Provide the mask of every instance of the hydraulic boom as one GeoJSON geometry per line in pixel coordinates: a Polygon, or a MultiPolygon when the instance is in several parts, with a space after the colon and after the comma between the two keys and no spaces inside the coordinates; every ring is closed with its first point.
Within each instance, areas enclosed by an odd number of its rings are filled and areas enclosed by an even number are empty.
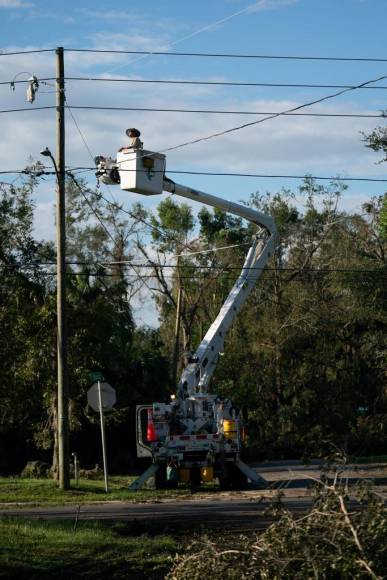
{"type": "Polygon", "coordinates": [[[245,206],[178,184],[165,176],[165,157],[161,154],[143,150],[141,145],[118,152],[117,160],[101,157],[96,159],[98,177],[105,183],[121,185],[121,189],[148,195],[160,194],[164,191],[214,207],[241,217],[258,226],[240,274],[214,321],[184,369],[177,387],[176,396],[168,403],[156,403],[138,406],[136,415],[137,429],[137,448],[139,457],[152,456],[152,465],[132,484],[131,489],[138,489],[150,476],[155,475],[156,487],[169,487],[179,481],[190,481],[195,484],[218,477],[221,485],[235,487],[251,482],[262,486],[265,480],[240,460],[240,453],[244,437],[243,419],[241,411],[234,406],[230,400],[208,392],[209,384],[215,370],[219,355],[223,351],[225,337],[236,316],[250,294],[274,250],[276,238],[276,227],[272,217],[245,206]]]}
{"type": "Polygon", "coordinates": [[[255,210],[176,183],[168,179],[163,180],[163,189],[180,196],[209,205],[244,218],[258,226],[258,231],[255,235],[251,246],[247,254],[241,273],[230,292],[217,317],[212,324],[196,351],[190,362],[184,370],[178,386],[178,396],[184,399],[187,395],[191,396],[198,393],[206,393],[211,378],[215,370],[219,354],[223,349],[225,336],[242,306],[251,292],[262,272],[274,249],[276,228],[272,218],[255,210]]]}

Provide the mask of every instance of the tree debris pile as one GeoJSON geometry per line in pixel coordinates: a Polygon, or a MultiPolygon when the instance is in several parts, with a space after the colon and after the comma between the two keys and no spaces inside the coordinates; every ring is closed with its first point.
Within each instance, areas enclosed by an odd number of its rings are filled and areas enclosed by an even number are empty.
{"type": "Polygon", "coordinates": [[[184,556],[178,556],[167,578],[171,580],[191,580],[207,578],[223,580],[228,578],[249,579],[364,578],[382,579],[387,568],[387,521],[383,500],[363,484],[349,494],[346,486],[336,480],[332,485],[316,483],[313,508],[305,515],[297,517],[282,506],[280,501],[273,509],[280,512],[280,519],[269,527],[266,531],[253,537],[241,536],[224,536],[215,539],[208,537],[193,542],[184,556]]]}

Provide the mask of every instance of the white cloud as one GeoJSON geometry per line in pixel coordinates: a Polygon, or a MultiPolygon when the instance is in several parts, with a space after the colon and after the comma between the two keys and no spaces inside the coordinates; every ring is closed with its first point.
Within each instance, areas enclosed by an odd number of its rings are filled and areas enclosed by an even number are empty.
{"type": "Polygon", "coordinates": [[[29,8],[33,6],[34,6],[34,3],[24,2],[20,0],[0,0],[0,8],[29,8]]]}
{"type": "Polygon", "coordinates": [[[280,8],[297,4],[300,0],[260,0],[250,7],[249,11],[250,13],[255,12],[260,12],[276,10],[280,8]]]}
{"type": "MultiPolygon", "coordinates": [[[[384,166],[375,165],[376,158],[374,153],[365,148],[361,140],[360,130],[369,131],[378,124],[376,119],[349,119],[288,116],[274,119],[228,135],[168,153],[167,168],[202,171],[297,175],[312,174],[327,175],[384,176],[384,166]]],[[[187,114],[152,112],[79,110],[73,109],[73,113],[93,156],[99,154],[113,154],[127,139],[124,132],[127,127],[136,126],[141,130],[146,148],[159,150],[254,120],[255,116],[187,114]]],[[[157,85],[127,83],[69,82],[67,84],[67,98],[70,105],[130,106],[139,107],[279,111],[291,108],[303,101],[259,98],[249,98],[247,90],[233,92],[213,86],[157,85]]],[[[25,85],[18,84],[14,93],[7,84],[0,87],[1,109],[32,108],[31,112],[1,114],[2,138],[0,145],[1,169],[24,168],[30,155],[39,158],[39,151],[46,146],[55,151],[55,110],[36,111],[36,107],[54,105],[53,87],[41,85],[34,105],[28,105],[25,96],[25,85]]],[[[38,78],[55,76],[55,59],[53,53],[23,55],[23,61],[12,56],[0,60],[0,78],[12,80],[16,72],[24,71],[37,74],[38,78]]],[[[96,63],[107,69],[121,62],[117,56],[82,53],[66,53],[66,75],[77,76],[95,70],[96,63]]],[[[192,176],[184,176],[184,182],[204,189],[208,186],[215,194],[217,186],[222,186],[223,195],[236,199],[248,196],[250,192],[261,187],[261,180],[252,181],[234,178],[224,191],[222,180],[202,178],[201,183],[192,176]]],[[[68,111],[66,117],[66,163],[71,166],[91,166],[92,161],[68,111]]],[[[312,107],[304,112],[376,112],[382,108],[375,100],[375,110],[362,110],[356,102],[356,92],[348,98],[312,107]]],[[[52,184],[39,190],[39,203],[48,203],[52,198],[52,184]]],[[[127,40],[125,35],[114,35],[105,40],[111,45],[120,45],[127,40]]],[[[37,223],[43,229],[49,221],[47,211],[39,205],[37,214],[46,216],[37,223]]],[[[151,37],[138,35],[133,45],[146,46],[151,37]]],[[[126,194],[125,199],[128,204],[137,200],[135,195],[126,194]]],[[[358,184],[352,184],[351,191],[366,191],[358,184]]],[[[281,181],[270,182],[272,189],[280,189],[281,181]]],[[[92,171],[88,175],[91,184],[95,183],[92,171]]],[[[130,76],[141,77],[132,70],[130,76]]]]}
{"type": "MultiPolygon", "coordinates": [[[[316,168],[320,170],[351,171],[362,159],[368,164],[373,155],[361,144],[359,131],[372,129],[377,119],[340,119],[288,116],[271,120],[259,125],[177,151],[169,154],[170,163],[208,168],[233,166],[235,170],[247,170],[253,164],[263,164],[267,167],[284,167],[307,171],[316,168]]],[[[148,147],[162,149],[255,119],[249,116],[160,113],[145,113],[133,111],[94,111],[74,110],[74,114],[94,154],[113,151],[125,140],[124,130],[130,125],[139,126],[148,147]]],[[[210,87],[200,87],[175,86],[172,94],[169,86],[157,86],[157,93],[152,85],[69,82],[67,86],[67,97],[70,105],[134,106],[164,108],[213,108],[237,110],[280,111],[292,107],[296,102],[275,100],[231,100],[210,87]]],[[[3,167],[23,163],[28,156],[55,141],[54,111],[30,111],[1,116],[2,138],[0,149],[3,167]]],[[[0,87],[2,108],[32,108],[54,104],[53,88],[41,85],[34,105],[29,105],[25,99],[25,85],[19,84],[12,93],[7,85],[0,87]]],[[[67,135],[68,158],[83,163],[90,160],[69,115],[67,113],[67,135]]],[[[40,66],[27,61],[22,67],[40,76],[53,76],[53,63],[46,57],[40,66]]],[[[357,112],[359,108],[349,102],[340,106],[320,107],[319,112],[357,112]]],[[[1,78],[14,77],[15,62],[7,68],[0,66],[1,78]]],[[[371,160],[368,172],[381,173],[383,169],[373,165],[371,160]]]]}
{"type": "Polygon", "coordinates": [[[130,31],[126,34],[120,33],[110,33],[100,32],[93,34],[90,38],[94,47],[110,50],[157,50],[162,47],[167,40],[167,36],[163,37],[159,36],[155,38],[153,35],[147,35],[136,33],[130,31]]]}
{"type": "MultiPolygon", "coordinates": [[[[275,119],[215,139],[168,153],[168,166],[172,168],[192,168],[197,170],[266,173],[291,173],[322,172],[330,174],[354,174],[383,175],[383,167],[374,165],[375,155],[365,148],[360,135],[361,130],[370,131],[376,123],[377,119],[349,119],[288,116],[275,119]]],[[[128,126],[139,126],[147,148],[159,150],[238,125],[256,118],[248,116],[163,113],[154,112],[74,110],[73,113],[93,154],[112,153],[127,140],[124,131],[128,126]]],[[[157,93],[148,85],[105,83],[74,83],[68,83],[67,96],[70,105],[135,106],[163,108],[202,108],[209,107],[236,110],[280,111],[294,106],[296,102],[272,100],[231,101],[223,96],[225,103],[212,104],[219,93],[207,87],[202,94],[193,94],[190,87],[180,86],[173,89],[173,99],[169,86],[157,86],[157,93]]],[[[29,155],[36,155],[45,146],[53,147],[55,140],[55,111],[32,111],[1,116],[3,138],[0,144],[1,165],[5,168],[22,167],[29,155]]],[[[67,112],[67,162],[72,165],[90,165],[91,160],[69,114],[67,112]]],[[[5,86],[0,88],[3,109],[29,107],[25,100],[25,85],[18,85],[14,94],[5,86]]],[[[359,108],[349,102],[340,105],[320,106],[318,112],[358,112],[359,108]]],[[[54,104],[54,94],[42,92],[50,88],[42,85],[36,101],[30,108],[54,104]]]]}
{"type": "MultiPolygon", "coordinates": [[[[33,9],[28,12],[27,16],[31,19],[48,20],[59,21],[63,24],[72,24],[77,21],[74,17],[68,14],[54,11],[49,11],[33,9]]],[[[65,44],[62,40],[62,44],[65,44]]]]}
{"type": "MultiPolygon", "coordinates": [[[[54,221],[55,219],[54,214],[55,210],[54,201],[43,203],[38,203],[36,207],[34,223],[34,234],[38,240],[55,241],[55,230],[54,221]]],[[[53,192],[54,187],[51,190],[51,196],[54,197],[53,192]]]]}
{"type": "MultiPolygon", "coordinates": [[[[299,3],[301,0],[257,0],[256,2],[246,7],[246,11],[249,15],[249,13],[270,11],[279,9],[287,6],[291,6],[299,3]]],[[[242,0],[228,0],[229,3],[241,3],[242,0]]]]}

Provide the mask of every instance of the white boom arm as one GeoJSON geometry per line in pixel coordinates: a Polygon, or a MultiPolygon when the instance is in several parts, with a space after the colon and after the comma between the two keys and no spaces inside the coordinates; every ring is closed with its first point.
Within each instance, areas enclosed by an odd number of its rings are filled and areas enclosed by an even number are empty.
{"type": "Polygon", "coordinates": [[[164,177],[163,186],[164,190],[183,197],[209,205],[234,214],[246,219],[260,228],[249,250],[240,275],[232,288],[217,317],[210,327],[191,360],[184,370],[178,385],[178,397],[184,399],[199,393],[205,393],[216,366],[220,352],[222,352],[225,336],[237,314],[251,292],[263,269],[274,250],[276,231],[274,220],[269,216],[247,207],[202,192],[176,183],[164,177]]]}
{"type": "Polygon", "coordinates": [[[98,179],[110,185],[120,183],[121,189],[148,195],[160,194],[163,190],[234,214],[248,220],[259,228],[248,253],[240,275],[236,281],[220,311],[182,374],[178,387],[178,397],[182,400],[200,393],[204,394],[215,369],[219,354],[223,350],[224,338],[233,321],[252,290],[274,250],[276,233],[275,221],[269,216],[247,207],[176,183],[165,177],[165,155],[153,152],[129,147],[127,150],[118,152],[117,160],[100,156],[96,159],[98,179]]]}

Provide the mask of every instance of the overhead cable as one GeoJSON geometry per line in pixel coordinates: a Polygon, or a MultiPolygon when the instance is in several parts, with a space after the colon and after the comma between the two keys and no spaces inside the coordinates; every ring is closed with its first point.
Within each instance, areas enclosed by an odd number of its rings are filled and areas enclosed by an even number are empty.
{"type": "MultiPolygon", "coordinates": [[[[201,175],[210,176],[218,176],[256,178],[270,178],[293,179],[303,179],[308,178],[317,180],[340,181],[354,181],[377,182],[387,182],[387,179],[383,178],[352,177],[330,176],[319,176],[307,174],[299,175],[289,175],[267,174],[242,173],[222,172],[212,172],[168,169],[168,173],[173,174],[201,175]]],[[[119,172],[134,172],[139,173],[143,172],[147,174],[147,170],[127,169],[120,168],[119,172]]],[[[80,167],[78,168],[73,168],[73,171],[95,171],[95,167],[80,167]]],[[[162,171],[154,170],[154,173],[165,173],[162,171]]]]}
{"type": "MultiPolygon", "coordinates": [[[[133,219],[137,220],[138,222],[142,223],[149,228],[155,231],[159,234],[161,238],[165,237],[165,233],[163,232],[153,224],[142,218],[133,212],[129,210],[124,209],[121,205],[116,202],[112,202],[102,195],[101,192],[98,192],[98,196],[111,206],[128,215],[133,219]]],[[[68,175],[70,175],[76,182],[78,186],[85,193],[94,194],[96,192],[84,187],[76,181],[73,175],[67,170],[68,175]]],[[[178,241],[173,236],[169,236],[169,238],[175,240],[173,241],[178,241]]]]}
{"type": "Polygon", "coordinates": [[[74,176],[68,171],[67,174],[73,181],[78,188],[81,195],[92,212],[109,238],[110,238],[114,245],[116,241],[105,224],[103,219],[100,215],[99,211],[95,209],[85,194],[80,185],[74,176]]]}
{"type": "Polygon", "coordinates": [[[83,49],[67,48],[65,52],[85,52],[98,53],[125,54],[161,56],[173,56],[196,57],[222,58],[251,59],[297,60],[337,61],[352,62],[387,62],[387,58],[365,57],[344,57],[312,56],[290,55],[276,55],[254,54],[222,53],[209,53],[187,52],[150,51],[119,50],[99,49],[83,49]]]}
{"type": "MultiPolygon", "coordinates": [[[[369,57],[312,56],[296,55],[277,55],[255,54],[225,53],[179,52],[157,51],[147,51],[100,49],[76,48],[64,48],[65,52],[76,52],[116,54],[128,54],[150,56],[204,57],[211,58],[255,59],[280,60],[330,61],[355,62],[387,62],[387,58],[369,57]]],[[[21,51],[12,51],[8,52],[0,51],[0,56],[22,55],[27,54],[50,52],[54,52],[57,48],[50,48],[46,49],[40,49],[21,51]]]]}
{"type": "MultiPolygon", "coordinates": [[[[239,115],[274,115],[293,116],[316,117],[349,118],[386,118],[386,114],[382,113],[378,114],[354,113],[286,113],[268,112],[254,111],[232,110],[196,109],[179,109],[167,108],[169,109],[146,107],[124,107],[102,106],[74,105],[67,106],[69,111],[73,118],[71,110],[95,110],[120,111],[154,112],[192,114],[190,113],[224,115],[230,114],[239,115]]],[[[55,106],[45,106],[41,107],[0,110],[0,114],[28,111],[36,111],[46,109],[55,109],[55,106]]]]}
{"type": "MultiPolygon", "coordinates": [[[[248,270],[271,271],[278,271],[291,272],[300,271],[304,273],[312,272],[325,273],[356,273],[360,272],[369,273],[377,273],[387,275],[387,271],[382,269],[358,268],[332,268],[304,267],[300,266],[296,267],[271,267],[265,266],[263,267],[252,267],[248,270]]],[[[113,266],[120,265],[129,267],[146,268],[154,268],[154,264],[144,263],[137,263],[129,261],[97,261],[93,262],[87,261],[66,261],[66,265],[71,266],[113,266]]],[[[240,271],[240,266],[206,266],[191,264],[185,267],[194,270],[213,271],[240,271]]],[[[185,269],[181,265],[173,264],[157,264],[157,268],[164,269],[185,269]]],[[[56,262],[34,262],[29,265],[42,267],[45,266],[55,266],[56,262]]],[[[251,244],[252,241],[232,246],[228,246],[228,248],[251,244]]],[[[226,247],[221,248],[216,248],[207,251],[213,251],[226,249],[226,247]]],[[[19,267],[28,267],[27,263],[19,267]]]]}
{"type": "MultiPolygon", "coordinates": [[[[65,81],[90,81],[103,82],[126,83],[152,83],[156,84],[187,85],[201,85],[230,86],[253,87],[267,87],[300,88],[325,88],[352,89],[353,85],[316,84],[302,83],[274,83],[252,82],[224,81],[181,80],[153,79],[130,79],[103,77],[66,77],[65,81]]],[[[360,88],[369,90],[382,89],[387,89],[387,86],[383,86],[369,87],[365,86],[360,88]]]]}
{"type": "Polygon", "coordinates": [[[386,79],[387,75],[383,75],[383,76],[363,82],[357,85],[314,100],[283,111],[251,122],[224,130],[205,136],[190,140],[175,146],[169,147],[160,151],[161,154],[169,151],[178,149],[205,141],[247,128],[284,115],[337,97],[341,95],[361,88],[375,82],[386,79]]]}
{"type": "MultiPolygon", "coordinates": [[[[370,282],[369,274],[385,276],[385,273],[371,270],[361,270],[349,272],[341,271],[336,272],[333,270],[326,272],[317,270],[313,272],[308,272],[298,271],[298,278],[292,278],[289,282],[302,281],[303,274],[309,274],[319,275],[329,273],[337,273],[361,275],[367,275],[367,282],[370,282]]],[[[117,277],[117,274],[106,272],[91,272],[80,271],[76,272],[66,272],[66,277],[88,276],[98,278],[102,278],[109,277],[113,278],[117,277]]],[[[135,277],[135,280],[128,280],[131,282],[136,280],[149,279],[155,280],[156,276],[153,274],[142,274],[140,275],[135,272],[134,274],[126,273],[126,277],[135,277]]],[[[179,280],[199,280],[197,273],[190,275],[180,275],[179,280]]],[[[57,272],[41,271],[38,274],[44,276],[57,277],[57,272]]],[[[18,272],[12,271],[14,272],[1,272],[2,277],[14,277],[18,275],[18,272]]],[[[228,281],[235,282],[235,276],[222,276],[222,281],[228,281]]],[[[268,275],[263,272],[263,279],[270,281],[275,280],[273,276],[268,275]]],[[[163,274],[163,278],[166,279],[174,280],[175,276],[172,274],[163,274]]],[[[23,274],[28,274],[28,272],[19,270],[23,274]]],[[[203,271],[203,275],[207,275],[209,274],[203,271]]],[[[218,280],[214,277],[214,281],[218,280]]]]}
{"type": "Polygon", "coordinates": [[[340,181],[354,181],[377,182],[387,182],[387,179],[355,177],[324,176],[300,175],[281,175],[259,174],[237,173],[204,172],[184,171],[175,171],[168,171],[169,173],[178,174],[202,175],[215,176],[247,177],[258,178],[270,178],[293,179],[303,179],[307,178],[319,180],[340,181]]]}
{"type": "MultiPolygon", "coordinates": [[[[93,77],[88,76],[84,77],[66,77],[63,78],[64,81],[81,81],[100,82],[129,83],[140,84],[144,83],[180,85],[201,85],[255,87],[288,88],[352,88],[353,85],[320,84],[302,83],[277,83],[228,81],[214,81],[175,79],[151,79],[129,78],[93,77]]],[[[28,83],[28,80],[18,80],[16,81],[1,81],[0,85],[7,85],[21,83],[28,83]]],[[[387,86],[384,85],[380,86],[367,86],[361,88],[368,90],[386,90],[387,86]]],[[[39,78],[39,82],[51,81],[56,80],[55,76],[54,77],[39,78]]]]}
{"type": "Polygon", "coordinates": [[[72,111],[73,107],[69,105],[66,96],[65,97],[65,105],[70,114],[74,124],[77,130],[86,149],[91,159],[94,160],[95,154],[94,156],[79,125],[72,111]]]}
{"type": "MultiPolygon", "coordinates": [[[[0,85],[13,85],[21,83],[28,83],[31,81],[28,79],[22,79],[20,80],[4,81],[0,81],[0,85]]],[[[38,78],[39,82],[51,81],[55,81],[56,79],[56,77],[47,77],[45,78],[38,78]]],[[[0,55],[1,57],[1,52],[0,55]]]]}
{"type": "MultiPolygon", "coordinates": [[[[301,175],[271,174],[238,173],[226,172],[215,172],[175,170],[170,169],[167,173],[174,174],[201,175],[207,176],[261,178],[286,179],[303,179],[308,178],[317,180],[334,181],[332,182],[343,181],[351,181],[370,182],[383,183],[387,182],[387,178],[350,177],[332,176],[321,176],[306,174],[301,175]]],[[[54,175],[56,171],[46,170],[31,170],[27,169],[19,170],[0,170],[0,174],[30,174],[38,176],[45,175],[54,175]]],[[[79,167],[66,168],[66,172],[86,172],[95,171],[96,167],[84,167],[79,167]]],[[[121,172],[139,172],[139,170],[120,169],[121,172]]],[[[159,171],[155,171],[155,173],[160,173],[159,171]]]]}
{"type": "Polygon", "coordinates": [[[36,53],[53,52],[57,49],[54,48],[51,48],[47,49],[38,49],[34,50],[20,51],[6,52],[0,51],[0,57],[3,56],[18,55],[31,54],[36,53]]]}
{"type": "MultiPolygon", "coordinates": [[[[94,156],[87,142],[86,138],[81,129],[74,115],[65,95],[64,98],[65,105],[70,114],[71,117],[74,124],[89,155],[94,162],[94,156]]],[[[106,185],[106,187],[114,203],[117,203],[111,191],[110,187],[106,185]]],[[[75,180],[74,176],[69,172],[70,177],[75,180]]],[[[77,183],[79,188],[78,181],[77,183]]],[[[84,195],[84,193],[81,194],[84,195]]]]}
{"type": "Polygon", "coordinates": [[[48,109],[56,109],[56,107],[54,106],[44,106],[40,107],[34,107],[14,109],[0,110],[0,113],[10,113],[26,111],[34,111],[48,109]]]}
{"type": "MultiPolygon", "coordinates": [[[[385,113],[375,114],[365,114],[328,113],[289,113],[267,112],[254,111],[232,110],[196,109],[174,109],[170,108],[166,109],[161,108],[141,107],[124,107],[102,106],[72,105],[71,109],[92,110],[125,111],[152,112],[192,113],[207,114],[224,114],[247,115],[277,115],[281,114],[285,116],[299,116],[322,117],[356,118],[386,118],[385,113]]],[[[8,112],[6,111],[0,111],[1,112],[8,112]]]]}

